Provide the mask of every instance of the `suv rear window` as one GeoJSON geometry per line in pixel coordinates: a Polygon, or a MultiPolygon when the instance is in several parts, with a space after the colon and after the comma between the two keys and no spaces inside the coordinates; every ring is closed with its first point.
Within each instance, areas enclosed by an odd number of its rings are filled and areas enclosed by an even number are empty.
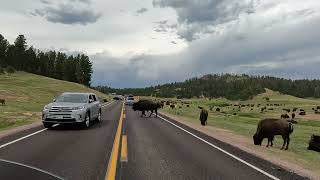
{"type": "Polygon", "coordinates": [[[134,98],[132,97],[128,97],[127,100],[134,100],[134,98]]]}

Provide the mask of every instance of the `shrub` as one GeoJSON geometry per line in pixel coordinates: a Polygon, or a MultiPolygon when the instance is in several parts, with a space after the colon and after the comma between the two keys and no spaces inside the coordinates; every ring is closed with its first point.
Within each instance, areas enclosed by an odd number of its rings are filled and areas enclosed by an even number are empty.
{"type": "Polygon", "coordinates": [[[7,73],[12,74],[13,72],[14,74],[16,70],[11,66],[8,66],[6,69],[7,73]]]}
{"type": "Polygon", "coordinates": [[[0,67],[0,75],[5,73],[4,68],[0,67]]]}

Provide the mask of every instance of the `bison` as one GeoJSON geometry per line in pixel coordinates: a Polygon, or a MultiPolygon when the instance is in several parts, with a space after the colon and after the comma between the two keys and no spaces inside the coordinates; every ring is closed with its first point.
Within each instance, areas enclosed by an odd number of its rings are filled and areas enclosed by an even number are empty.
{"type": "Polygon", "coordinates": [[[0,99],[0,103],[3,105],[5,105],[5,99],[0,99]]]}
{"type": "Polygon", "coordinates": [[[319,152],[320,152],[320,136],[318,135],[314,135],[314,133],[311,137],[310,141],[309,142],[308,150],[313,150],[319,152]]]}
{"type": "Polygon", "coordinates": [[[293,120],[295,117],[295,113],[292,113],[291,115],[293,120]]]}
{"type": "Polygon", "coordinates": [[[200,113],[200,121],[202,126],[203,126],[207,125],[208,111],[206,109],[202,109],[200,113]]]}
{"type": "Polygon", "coordinates": [[[299,115],[306,115],[306,112],[305,111],[301,111],[300,113],[299,111],[299,115]]]}
{"type": "Polygon", "coordinates": [[[161,109],[161,105],[162,104],[158,103],[148,100],[139,100],[139,101],[133,104],[132,107],[134,111],[140,111],[142,112],[141,117],[144,116],[146,116],[145,112],[147,111],[151,111],[150,115],[148,116],[151,117],[151,115],[155,112],[157,118],[157,112],[160,107],[161,109]]]}
{"type": "Polygon", "coordinates": [[[290,139],[290,135],[293,131],[293,125],[285,120],[277,119],[264,119],[258,122],[257,130],[253,137],[254,144],[257,145],[261,145],[264,138],[268,138],[268,141],[267,148],[269,145],[270,142],[272,147],[273,144],[273,139],[275,135],[281,135],[284,141],[283,145],[281,149],[283,149],[287,150],[289,145],[290,139]]]}
{"type": "Polygon", "coordinates": [[[282,118],[285,119],[290,118],[288,114],[282,114],[281,116],[281,120],[282,118]]]}

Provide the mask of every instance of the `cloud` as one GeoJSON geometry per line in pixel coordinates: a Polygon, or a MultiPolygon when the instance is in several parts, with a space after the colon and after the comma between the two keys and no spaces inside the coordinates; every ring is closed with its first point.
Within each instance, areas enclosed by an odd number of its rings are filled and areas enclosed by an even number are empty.
{"type": "Polygon", "coordinates": [[[90,8],[90,5],[91,1],[87,0],[73,0],[67,3],[52,4],[51,2],[45,0],[41,0],[41,1],[45,6],[45,8],[33,10],[35,11],[30,13],[33,15],[44,17],[48,22],[67,24],[75,24],[86,25],[88,24],[97,22],[101,15],[100,13],[96,13],[94,10],[90,8]]]}
{"type": "Polygon", "coordinates": [[[142,14],[148,11],[148,9],[146,8],[142,8],[136,11],[137,14],[142,14]]]}
{"type": "Polygon", "coordinates": [[[320,27],[320,14],[313,13],[309,15],[298,13],[285,13],[283,17],[281,13],[273,15],[278,18],[281,17],[281,21],[274,21],[273,16],[266,20],[262,21],[259,14],[249,19],[242,20],[226,29],[220,34],[213,34],[204,38],[192,41],[189,46],[179,53],[168,55],[143,55],[125,58],[127,63],[115,63],[120,60],[108,61],[111,65],[102,65],[108,60],[99,63],[94,71],[94,82],[98,84],[105,84],[118,87],[139,87],[177,81],[182,81],[191,77],[204,75],[210,73],[239,73],[272,75],[289,78],[320,78],[317,68],[320,64],[320,46],[318,42],[320,27]],[[124,81],[128,84],[120,84],[108,77],[118,73],[121,72],[120,81],[124,81]],[[105,70],[98,68],[107,66],[113,67],[116,66],[121,71],[111,69],[105,70]]]}
{"type": "Polygon", "coordinates": [[[156,7],[169,7],[175,9],[179,18],[178,17],[179,24],[177,33],[180,37],[185,39],[191,41],[198,39],[201,34],[210,34],[214,32],[211,29],[215,26],[237,20],[241,14],[251,14],[255,12],[255,8],[260,0],[246,0],[242,1],[234,0],[208,0],[204,1],[194,0],[153,0],[153,5],[156,7]]]}

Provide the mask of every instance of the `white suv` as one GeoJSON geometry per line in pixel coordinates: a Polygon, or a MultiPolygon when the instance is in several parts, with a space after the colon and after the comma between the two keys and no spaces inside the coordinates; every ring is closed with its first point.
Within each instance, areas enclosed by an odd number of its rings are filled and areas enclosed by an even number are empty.
{"type": "Polygon", "coordinates": [[[100,102],[95,94],[91,93],[68,93],[70,92],[62,94],[58,97],[51,103],[45,106],[42,112],[42,119],[44,127],[51,128],[55,124],[80,124],[82,127],[87,128],[90,126],[90,121],[95,120],[101,121],[101,106],[100,102]]]}

